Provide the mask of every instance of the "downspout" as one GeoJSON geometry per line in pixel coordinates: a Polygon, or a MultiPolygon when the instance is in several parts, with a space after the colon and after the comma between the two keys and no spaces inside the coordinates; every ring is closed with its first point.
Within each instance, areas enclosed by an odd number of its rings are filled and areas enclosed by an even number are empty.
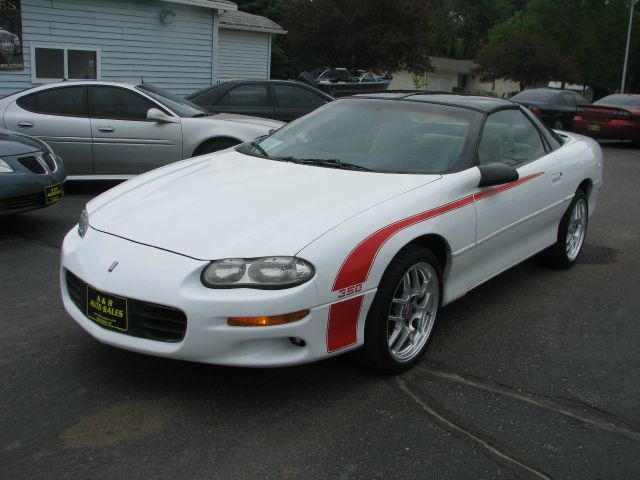
{"type": "Polygon", "coordinates": [[[211,63],[211,84],[214,85],[218,82],[218,60],[219,38],[219,18],[222,11],[213,9],[212,12],[213,17],[212,20],[212,40],[211,63]]]}

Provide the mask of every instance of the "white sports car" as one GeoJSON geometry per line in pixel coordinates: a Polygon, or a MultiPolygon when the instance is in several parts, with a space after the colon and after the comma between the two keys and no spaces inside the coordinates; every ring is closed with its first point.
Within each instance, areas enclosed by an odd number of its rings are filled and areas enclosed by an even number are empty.
{"type": "Polygon", "coordinates": [[[602,153],[596,141],[578,135],[553,132],[542,125],[530,112],[511,102],[488,98],[448,95],[386,94],[343,99],[326,105],[265,138],[228,150],[172,164],[124,183],[88,203],[78,226],[67,234],[62,250],[61,285],[65,309],[86,331],[103,343],[147,354],[215,364],[242,366],[283,366],[311,362],[360,348],[361,359],[384,373],[405,371],[421,357],[432,334],[439,309],[497,274],[541,251],[556,267],[567,268],[577,261],[602,182],[602,153]]]}

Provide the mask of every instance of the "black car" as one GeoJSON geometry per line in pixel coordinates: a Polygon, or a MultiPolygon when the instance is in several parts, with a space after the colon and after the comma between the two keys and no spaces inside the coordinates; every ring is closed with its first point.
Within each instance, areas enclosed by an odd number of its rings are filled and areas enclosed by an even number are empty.
{"type": "Polygon", "coordinates": [[[0,215],[5,214],[23,212],[48,206],[60,200],[63,195],[66,176],[64,167],[60,158],[56,156],[46,143],[33,137],[4,130],[0,130],[0,215]]]}
{"type": "Polygon", "coordinates": [[[510,100],[528,108],[545,123],[552,128],[560,130],[566,130],[570,128],[572,123],[573,118],[576,114],[578,105],[588,104],[590,102],[582,96],[570,90],[564,90],[546,88],[536,89],[525,90],[513,96],[510,100]]]}
{"type": "Polygon", "coordinates": [[[188,95],[186,99],[214,113],[231,113],[275,119],[286,122],[291,121],[310,112],[323,105],[334,100],[331,96],[312,87],[296,81],[272,80],[241,80],[224,82],[200,90],[188,95]]]}

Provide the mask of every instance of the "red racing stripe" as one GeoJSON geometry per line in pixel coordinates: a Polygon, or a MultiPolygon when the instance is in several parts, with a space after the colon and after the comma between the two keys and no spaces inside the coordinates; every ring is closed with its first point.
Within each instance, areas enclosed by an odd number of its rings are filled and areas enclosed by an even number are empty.
{"type": "MultiPolygon", "coordinates": [[[[362,241],[352,250],[343,263],[333,284],[332,291],[336,291],[364,283],[367,279],[374,261],[380,249],[392,236],[404,229],[416,224],[460,208],[510,189],[543,175],[543,171],[522,178],[516,181],[496,187],[490,188],[427,211],[405,218],[378,230],[362,241]]],[[[355,344],[357,340],[357,327],[364,297],[361,295],[330,305],[327,332],[327,351],[331,353],[355,344]]]]}
{"type": "Polygon", "coordinates": [[[330,353],[355,344],[357,341],[357,327],[364,296],[360,296],[351,298],[345,301],[330,305],[328,326],[327,327],[327,351],[330,353]]]}
{"type": "Polygon", "coordinates": [[[336,291],[351,286],[366,282],[371,267],[379,250],[391,237],[400,231],[416,224],[457,209],[472,203],[515,187],[531,180],[543,174],[542,172],[524,177],[516,181],[467,196],[452,202],[418,214],[405,218],[378,230],[362,241],[352,250],[343,263],[333,284],[332,291],[336,291]]]}

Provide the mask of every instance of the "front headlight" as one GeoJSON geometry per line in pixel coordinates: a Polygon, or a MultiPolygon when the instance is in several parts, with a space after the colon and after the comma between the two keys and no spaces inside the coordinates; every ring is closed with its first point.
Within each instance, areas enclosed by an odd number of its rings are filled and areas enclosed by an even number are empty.
{"type": "Polygon", "coordinates": [[[302,284],[312,278],[315,272],[313,266],[305,260],[295,257],[264,257],[249,259],[226,259],[212,261],[203,271],[201,277],[203,285],[210,288],[240,288],[238,287],[265,289],[281,289],[288,288],[302,284]]]}
{"type": "Polygon", "coordinates": [[[0,173],[12,173],[14,172],[13,168],[4,161],[5,160],[0,159],[0,173]]]}
{"type": "Polygon", "coordinates": [[[89,218],[88,213],[85,208],[81,213],[78,225],[78,233],[80,237],[84,237],[89,227],[89,218]]]}

